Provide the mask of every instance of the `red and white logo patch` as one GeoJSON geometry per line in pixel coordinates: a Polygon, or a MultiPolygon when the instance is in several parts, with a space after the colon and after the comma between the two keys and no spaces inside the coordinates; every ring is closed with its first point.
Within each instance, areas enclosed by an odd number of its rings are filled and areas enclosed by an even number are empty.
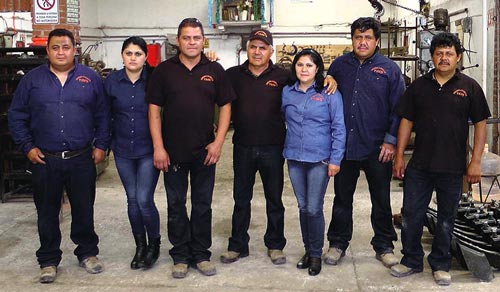
{"type": "Polygon", "coordinates": [[[91,83],[91,81],[88,77],[84,76],[78,76],[77,75],[76,80],[82,83],[87,83],[85,84],[91,83]]]}
{"type": "Polygon", "coordinates": [[[274,87],[278,87],[278,83],[277,82],[273,80],[270,80],[266,82],[266,85],[269,86],[274,87]]]}
{"type": "Polygon", "coordinates": [[[455,95],[461,96],[464,97],[468,96],[466,91],[462,89],[457,89],[452,93],[455,95]]]}
{"type": "Polygon", "coordinates": [[[377,73],[383,75],[387,74],[386,73],[385,69],[381,67],[373,67],[371,70],[372,72],[377,73]]]}
{"type": "Polygon", "coordinates": [[[324,99],[323,95],[319,94],[321,93],[317,93],[313,95],[313,97],[312,95],[310,99],[313,101],[320,101],[320,102],[324,101],[324,99]]]}
{"type": "Polygon", "coordinates": [[[214,82],[214,78],[212,76],[208,75],[203,75],[200,79],[201,81],[210,82],[214,82]]]}

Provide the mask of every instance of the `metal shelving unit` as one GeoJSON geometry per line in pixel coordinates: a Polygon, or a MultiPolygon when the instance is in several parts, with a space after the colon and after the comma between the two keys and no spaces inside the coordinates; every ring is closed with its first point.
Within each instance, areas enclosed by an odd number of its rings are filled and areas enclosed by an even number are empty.
{"type": "Polygon", "coordinates": [[[30,47],[26,48],[0,48],[0,151],[0,196],[2,203],[7,201],[10,197],[21,193],[31,195],[31,174],[29,170],[29,162],[23,153],[18,151],[11,138],[8,128],[7,120],[8,110],[15,90],[19,82],[28,71],[38,66],[47,62],[45,47],[30,47]]]}

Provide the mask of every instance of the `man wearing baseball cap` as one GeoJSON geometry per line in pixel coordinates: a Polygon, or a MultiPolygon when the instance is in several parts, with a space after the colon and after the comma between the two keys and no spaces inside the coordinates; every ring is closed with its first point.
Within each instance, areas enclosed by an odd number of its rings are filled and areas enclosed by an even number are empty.
{"type": "Polygon", "coordinates": [[[258,29],[260,30],[255,30],[251,32],[249,39],[249,41],[256,40],[260,40],[264,42],[268,45],[273,46],[273,39],[272,35],[268,30],[264,29],[258,29]]]}
{"type": "MultiPolygon", "coordinates": [[[[270,59],[274,51],[272,33],[266,29],[258,29],[251,32],[246,48],[248,60],[242,64],[228,69],[228,75],[238,98],[232,102],[232,117],[234,129],[233,140],[233,164],[234,174],[233,197],[235,202],[232,219],[232,231],[228,246],[228,251],[221,254],[221,263],[231,263],[249,255],[249,248],[248,243],[250,239],[248,232],[251,214],[251,202],[256,173],[259,172],[263,184],[264,194],[266,201],[267,229],[263,239],[272,263],[277,265],[286,263],[286,257],[283,251],[286,241],[284,234],[284,207],[282,201],[282,195],[284,174],[283,170],[284,160],[282,154],[285,136],[285,125],[280,113],[282,88],[289,82],[290,72],[273,64],[270,59]]],[[[328,92],[333,92],[337,87],[332,78],[329,82],[328,92]]]]}

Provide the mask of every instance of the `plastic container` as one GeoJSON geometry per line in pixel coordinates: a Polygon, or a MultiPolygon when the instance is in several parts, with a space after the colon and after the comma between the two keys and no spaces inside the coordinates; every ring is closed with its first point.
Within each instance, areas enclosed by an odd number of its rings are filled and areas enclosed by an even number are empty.
{"type": "Polygon", "coordinates": [[[32,43],[30,45],[31,47],[38,46],[47,47],[48,37],[32,37],[32,43]]]}
{"type": "MultiPolygon", "coordinates": [[[[491,201],[491,199],[500,199],[500,189],[495,179],[495,178],[499,179],[500,173],[500,156],[490,152],[489,153],[488,144],[486,144],[481,158],[481,182],[482,196],[483,202],[488,195],[487,201],[491,201]]],[[[479,183],[473,185],[472,191],[473,195],[473,199],[480,202],[479,183]]]]}
{"type": "Polygon", "coordinates": [[[148,55],[147,58],[148,65],[152,67],[156,67],[161,61],[161,45],[158,43],[147,44],[148,55]]]}
{"type": "Polygon", "coordinates": [[[485,145],[481,159],[481,175],[487,176],[492,175],[500,175],[500,156],[497,155],[493,153],[489,152],[488,145],[489,144],[485,144],[485,145]]]}

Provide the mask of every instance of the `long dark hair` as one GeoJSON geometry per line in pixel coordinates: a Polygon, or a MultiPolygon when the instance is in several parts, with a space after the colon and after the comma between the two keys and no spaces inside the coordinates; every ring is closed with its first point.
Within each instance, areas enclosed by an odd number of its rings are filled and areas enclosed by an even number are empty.
{"type": "MultiPolygon", "coordinates": [[[[146,41],[141,37],[137,36],[131,36],[124,41],[122,45],[121,51],[122,55],[123,53],[128,46],[132,44],[137,46],[145,53],[146,57],[148,53],[147,45],[146,41]]],[[[153,71],[155,69],[149,65],[146,59],[146,61],[144,64],[143,70],[145,73],[145,88],[147,91],[149,77],[153,71]]]]}
{"type": "Polygon", "coordinates": [[[148,53],[147,45],[145,40],[142,38],[138,36],[132,36],[128,38],[123,42],[121,50],[121,53],[123,53],[126,48],[131,44],[139,46],[143,52],[147,55],[148,53]]]}
{"type": "Polygon", "coordinates": [[[298,80],[296,76],[296,71],[295,67],[300,57],[305,56],[310,56],[313,62],[317,67],[317,71],[315,75],[315,88],[316,92],[320,92],[323,90],[324,78],[323,74],[324,70],[324,64],[321,55],[315,50],[311,48],[305,48],[296,54],[291,65],[292,77],[290,81],[290,85],[293,85],[298,80]]]}

